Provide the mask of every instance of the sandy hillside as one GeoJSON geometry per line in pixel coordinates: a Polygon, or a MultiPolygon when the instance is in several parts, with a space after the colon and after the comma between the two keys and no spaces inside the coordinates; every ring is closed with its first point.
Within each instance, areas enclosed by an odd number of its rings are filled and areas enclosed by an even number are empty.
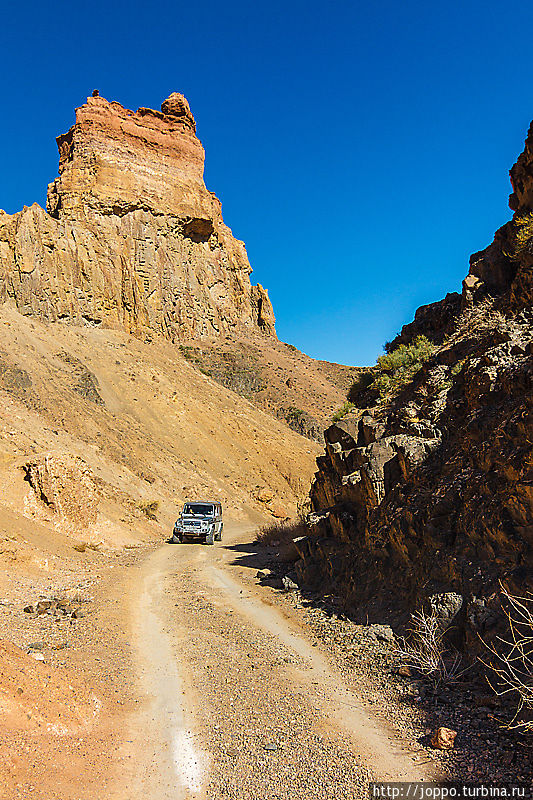
{"type": "Polygon", "coordinates": [[[144,343],[126,333],[37,322],[4,305],[0,314],[0,493],[2,552],[3,563],[24,562],[24,570],[45,568],[48,533],[59,533],[105,547],[119,546],[140,538],[164,536],[184,498],[214,497],[221,500],[233,517],[294,515],[298,502],[305,496],[319,447],[194,368],[172,344],[163,341],[144,343]],[[156,520],[151,520],[143,508],[157,502],[156,520]]]}

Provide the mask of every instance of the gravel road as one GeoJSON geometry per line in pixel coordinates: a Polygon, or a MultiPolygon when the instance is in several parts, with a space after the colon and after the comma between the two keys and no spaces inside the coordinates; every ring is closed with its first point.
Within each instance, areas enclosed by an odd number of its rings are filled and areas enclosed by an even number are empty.
{"type": "Polygon", "coordinates": [[[369,779],[430,779],[437,765],[420,763],[420,744],[399,726],[389,730],[391,714],[381,696],[368,700],[369,677],[340,668],[332,648],[305,619],[306,614],[277,591],[258,584],[253,548],[254,526],[227,523],[223,542],[210,546],[199,544],[145,546],[107,553],[89,552],[81,570],[55,573],[46,585],[22,584],[1,600],[0,635],[20,648],[12,651],[14,673],[2,685],[10,698],[11,723],[0,738],[0,798],[8,800],[222,800],[317,800],[367,797],[369,779]],[[73,593],[81,603],[75,620],[53,613],[38,615],[23,612],[28,601],[73,593]],[[53,699],[70,697],[68,709],[53,699]]]}
{"type": "Polygon", "coordinates": [[[113,798],[156,800],[195,798],[250,800],[314,800],[367,797],[369,779],[428,779],[421,765],[413,764],[412,752],[362,706],[322,651],[318,640],[313,640],[252,580],[253,570],[245,570],[237,563],[231,545],[252,535],[242,526],[229,526],[223,543],[210,547],[199,544],[163,545],[130,571],[122,599],[129,607],[129,623],[139,698],[145,698],[128,722],[127,741],[120,758],[131,766],[114,785],[113,798]]]}

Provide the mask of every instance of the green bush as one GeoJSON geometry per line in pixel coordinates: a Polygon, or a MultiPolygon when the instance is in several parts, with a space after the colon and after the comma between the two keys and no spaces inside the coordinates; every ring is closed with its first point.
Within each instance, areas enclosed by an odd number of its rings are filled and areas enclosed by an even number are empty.
{"type": "Polygon", "coordinates": [[[338,414],[337,419],[345,415],[352,405],[352,401],[357,401],[358,394],[367,390],[376,390],[382,400],[391,394],[395,394],[411,381],[414,376],[431,356],[437,347],[424,336],[420,335],[407,345],[402,344],[377,359],[376,366],[360,373],[348,393],[348,401],[338,414]]]}
{"type": "Polygon", "coordinates": [[[188,361],[192,363],[198,365],[202,364],[201,356],[200,358],[201,353],[200,349],[191,346],[185,345],[180,345],[179,349],[183,357],[188,361]]]}
{"type": "Polygon", "coordinates": [[[510,247],[504,250],[504,254],[512,260],[520,262],[524,255],[533,253],[533,212],[526,212],[525,214],[516,217],[511,224],[512,230],[509,240],[510,247]]]}
{"type": "Polygon", "coordinates": [[[336,412],[332,418],[332,422],[337,422],[349,413],[356,406],[352,402],[346,401],[342,407],[336,412]]]}
{"type": "Polygon", "coordinates": [[[402,344],[392,351],[378,358],[376,366],[378,374],[373,384],[379,391],[381,398],[385,398],[388,394],[398,392],[404,386],[409,383],[422,366],[431,356],[435,350],[435,345],[424,336],[420,335],[407,345],[402,344]]]}

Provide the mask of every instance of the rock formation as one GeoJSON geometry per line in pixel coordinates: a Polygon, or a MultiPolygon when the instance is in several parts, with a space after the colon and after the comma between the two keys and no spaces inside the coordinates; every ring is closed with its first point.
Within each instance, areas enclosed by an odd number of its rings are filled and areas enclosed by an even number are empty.
{"type": "Polygon", "coordinates": [[[57,139],[60,157],[59,176],[48,188],[47,213],[36,204],[11,216],[0,211],[0,300],[13,299],[21,312],[53,321],[64,320],[86,325],[123,328],[137,335],[162,334],[174,340],[211,336],[243,329],[274,335],[274,315],[265,289],[249,284],[251,270],[243,243],[235,239],[222,219],[220,202],[205,186],[203,178],[204,150],[195,132],[195,121],[185,97],[175,92],[163,102],[160,112],[143,107],[134,112],[94,94],[76,112],[76,123],[57,139]]]}
{"type": "Polygon", "coordinates": [[[479,635],[491,638],[502,619],[499,596],[500,582],[510,591],[521,594],[533,588],[533,312],[533,134],[530,130],[525,150],[512,170],[514,219],[498,231],[490,248],[473,256],[462,294],[451,294],[444,300],[422,309],[388,348],[389,352],[423,334],[435,342],[431,356],[405,385],[381,397],[377,391],[368,408],[369,387],[353,388],[349,396],[357,407],[325,432],[326,452],[317,461],[318,469],[311,493],[312,512],[309,537],[297,543],[301,558],[298,565],[300,579],[343,597],[348,610],[365,621],[402,623],[417,605],[435,606],[435,597],[458,597],[453,623],[457,644],[479,648],[479,635]]]}
{"type": "Polygon", "coordinates": [[[96,521],[100,499],[95,478],[88,466],[81,458],[66,454],[49,453],[22,465],[26,479],[33,489],[37,498],[57,514],[72,521],[80,527],[85,528],[96,521]]]}
{"type": "MultiPolygon", "coordinates": [[[[48,187],[47,212],[35,204],[12,216],[0,211],[0,302],[9,301],[25,316],[84,327],[123,330],[147,341],[159,336],[180,344],[180,354],[200,371],[245,397],[305,436],[318,439],[344,398],[352,371],[345,367],[314,361],[276,339],[274,312],[264,288],[250,285],[251,269],[243,242],[236,240],[222,218],[220,201],[204,186],[204,150],[196,134],[196,123],[184,96],[175,92],[161,104],[161,112],[142,107],[135,112],[102,98],[97,89],[77,111],[75,125],[58,139],[59,175],[48,187]]],[[[79,367],[78,393],[101,404],[92,376],[79,367]]],[[[0,383],[16,379],[0,364],[0,383]]]]}

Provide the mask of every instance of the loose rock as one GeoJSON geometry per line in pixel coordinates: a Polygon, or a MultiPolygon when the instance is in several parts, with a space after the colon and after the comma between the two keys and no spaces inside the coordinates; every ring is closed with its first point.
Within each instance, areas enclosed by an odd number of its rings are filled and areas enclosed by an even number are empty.
{"type": "Polygon", "coordinates": [[[439,750],[447,750],[453,748],[457,734],[457,732],[446,727],[439,727],[433,734],[430,741],[432,747],[439,750]]]}

